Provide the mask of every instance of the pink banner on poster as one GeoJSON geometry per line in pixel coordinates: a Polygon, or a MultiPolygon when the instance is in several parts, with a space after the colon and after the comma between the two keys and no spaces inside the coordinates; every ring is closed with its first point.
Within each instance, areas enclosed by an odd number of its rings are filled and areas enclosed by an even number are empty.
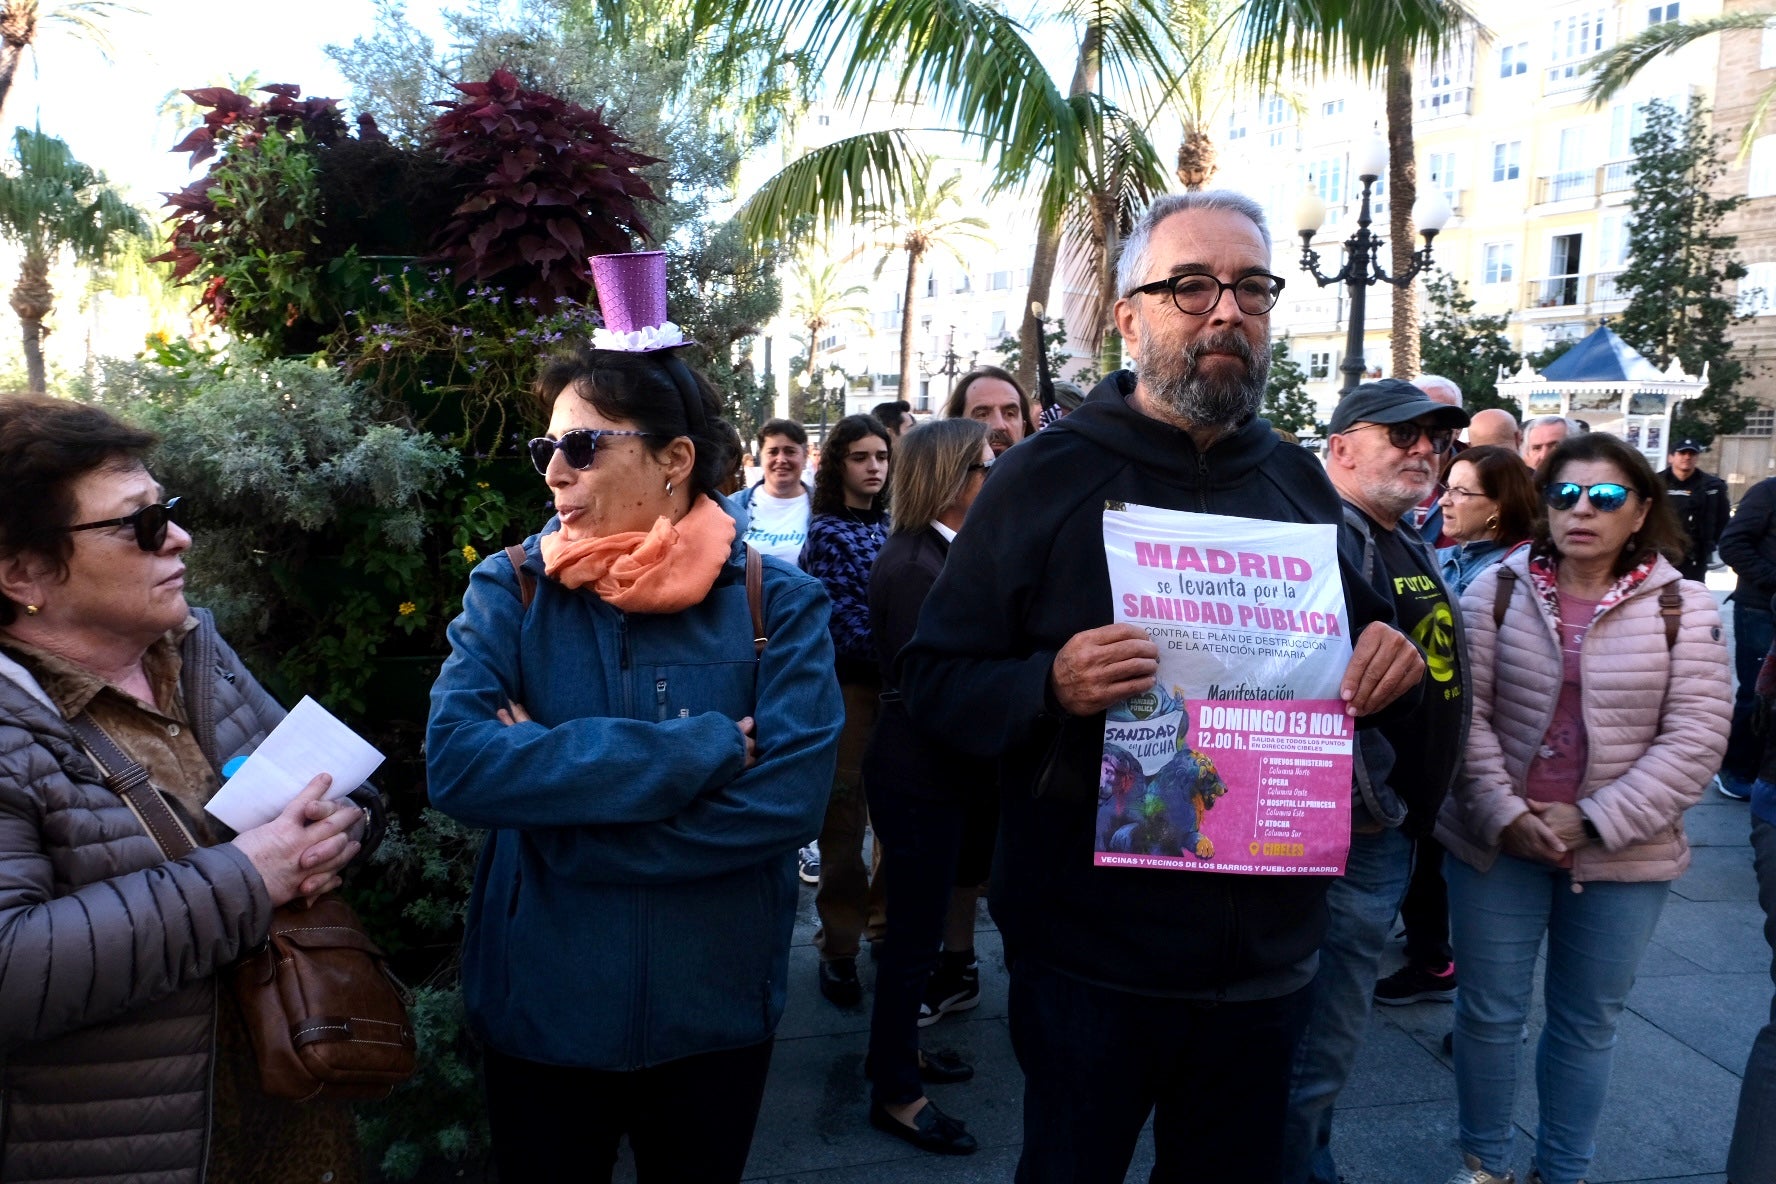
{"type": "Polygon", "coordinates": [[[1337,693],[1351,651],[1333,526],[1290,524],[1115,504],[1103,516],[1116,619],[1143,626],[1161,649],[1156,688],[1118,704],[1107,713],[1094,850],[1095,865],[1246,874],[1342,875],[1349,846],[1354,728],[1337,693]]]}

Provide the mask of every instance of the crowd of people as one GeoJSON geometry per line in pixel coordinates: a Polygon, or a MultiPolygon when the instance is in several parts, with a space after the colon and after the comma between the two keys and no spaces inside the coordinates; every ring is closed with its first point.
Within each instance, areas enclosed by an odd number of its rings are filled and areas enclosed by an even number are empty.
{"type": "MultiPolygon", "coordinates": [[[[940,418],[916,424],[904,402],[838,421],[812,465],[804,426],[778,418],[741,443],[707,380],[682,361],[655,307],[634,326],[610,323],[624,299],[599,287],[608,329],[548,360],[534,389],[547,430],[527,448],[551,504],[536,534],[474,569],[433,695],[425,756],[434,807],[486,833],[463,939],[463,999],[483,1060],[494,1159],[501,1179],[607,1178],[625,1139],[642,1181],[738,1181],[744,1172],[787,993],[798,875],[816,885],[818,992],[837,1008],[863,1005],[862,953],[876,958],[867,1061],[869,1125],[931,1153],[969,1154],[977,1140],[926,1088],[969,1081],[974,1067],[921,1034],[981,999],[974,921],[983,891],[1005,947],[1011,1041],[1024,1082],[1020,1184],[1119,1183],[1150,1120],[1157,1182],[1338,1184],[1333,1123],[1375,1005],[1451,1000],[1459,1150],[1449,1184],[1512,1184],[1519,1055],[1544,946],[1532,1184],[1581,1184],[1592,1162],[1621,1010],[1670,890],[1690,862],[1683,815],[1712,784],[1751,803],[1751,837],[1776,976],[1776,746],[1764,744],[1775,687],[1776,478],[1753,487],[1730,520],[1726,489],[1683,440],[1658,474],[1636,448],[1571,420],[1465,411],[1457,384],[1435,376],[1365,382],[1337,404],[1319,459],[1261,419],[1279,279],[1261,207],[1237,193],[1160,197],[1130,230],[1117,266],[1115,318],[1134,368],[1039,401],[996,366],[961,375],[940,418]],[[1144,628],[1114,621],[1102,529],[1107,503],[1333,528],[1351,651],[1338,696],[1354,729],[1348,854],[1342,876],[1152,871],[1094,862],[1109,710],[1155,688],[1159,651],[1144,628]],[[1716,549],[1737,572],[1732,663],[1705,576],[1716,549]],[[1380,974],[1397,920],[1406,933],[1405,966],[1380,974]],[[752,443],[760,475],[748,486],[740,453],[752,443]]],[[[349,1118],[263,1097],[222,976],[265,938],[272,908],[325,894],[375,846],[383,804],[368,785],[340,799],[317,777],[271,823],[235,834],[204,811],[227,774],[284,715],[182,591],[188,532],[146,465],[155,439],[91,406],[22,395],[0,399],[0,692],[0,1180],[355,1180],[349,1118]],[[87,753],[89,723],[141,764],[198,849],[171,860],[87,753]]],[[[1776,1001],[1749,1057],[1728,1168],[1730,1184],[1776,1182],[1776,1001]]]]}

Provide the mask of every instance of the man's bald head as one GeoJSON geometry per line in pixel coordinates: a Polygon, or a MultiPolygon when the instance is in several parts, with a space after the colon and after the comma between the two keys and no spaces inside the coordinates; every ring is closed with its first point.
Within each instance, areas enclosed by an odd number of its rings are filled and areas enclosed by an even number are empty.
{"type": "Polygon", "coordinates": [[[1503,409],[1491,408],[1474,413],[1469,424],[1467,433],[1469,446],[1495,445],[1520,452],[1521,436],[1517,421],[1511,413],[1503,409]]]}

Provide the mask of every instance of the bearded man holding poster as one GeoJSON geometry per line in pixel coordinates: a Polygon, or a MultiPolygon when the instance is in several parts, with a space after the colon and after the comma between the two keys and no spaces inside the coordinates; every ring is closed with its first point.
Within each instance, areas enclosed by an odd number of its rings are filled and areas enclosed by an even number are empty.
{"type": "MultiPolygon", "coordinates": [[[[1269,314],[1279,293],[1261,207],[1239,194],[1212,191],[1159,198],[1128,235],[1118,272],[1117,324],[1140,373],[1111,374],[1072,415],[1003,456],[928,599],[902,662],[901,690],[914,721],[954,747],[999,761],[1004,809],[990,901],[1011,968],[1010,1028],[1026,1083],[1020,1184],[1121,1182],[1147,1115],[1154,1114],[1156,1181],[1264,1184],[1279,1180],[1291,1058],[1305,1024],[1331,878],[1270,861],[1258,836],[1229,847],[1226,818],[1286,823],[1256,816],[1253,751],[1262,743],[1301,753],[1309,740],[1350,749],[1345,719],[1361,727],[1415,707],[1425,664],[1412,642],[1390,626],[1392,607],[1336,552],[1312,563],[1266,530],[1336,531],[1341,502],[1318,463],[1258,419],[1269,363],[1269,314]],[[1339,654],[1343,676],[1299,696],[1317,703],[1307,723],[1290,738],[1294,710],[1253,710],[1294,694],[1288,662],[1266,667],[1291,633],[1318,662],[1339,654]],[[1131,613],[1111,580],[1112,526],[1137,529],[1124,571],[1158,556],[1159,538],[1144,533],[1153,513],[1173,521],[1165,575],[1152,563],[1131,613]],[[1170,715],[1176,757],[1130,752],[1106,738],[1106,713],[1170,715]],[[1170,828],[1134,828],[1114,814],[1135,795],[1170,828]],[[1209,659],[1227,664],[1222,696],[1199,680],[1209,659]],[[1193,583],[1185,596],[1159,588],[1170,577],[1193,583]],[[1250,675],[1253,669],[1283,671],[1280,687],[1250,675]],[[1267,652],[1257,667],[1237,650],[1267,652]]],[[[1145,731],[1121,729],[1139,748],[1145,731]]]]}

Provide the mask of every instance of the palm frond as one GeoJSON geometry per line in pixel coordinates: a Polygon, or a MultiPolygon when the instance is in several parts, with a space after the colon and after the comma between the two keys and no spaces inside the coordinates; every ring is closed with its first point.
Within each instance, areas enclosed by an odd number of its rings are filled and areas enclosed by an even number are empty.
{"type": "Polygon", "coordinates": [[[1705,37],[1736,29],[1763,29],[1775,14],[1764,11],[1746,11],[1689,21],[1666,22],[1649,27],[1595,56],[1586,65],[1595,74],[1584,98],[1595,104],[1604,102],[1618,94],[1636,75],[1658,57],[1674,52],[1705,37]]]}
{"type": "Polygon", "coordinates": [[[1349,71],[1366,79],[1381,73],[1390,47],[1398,46],[1411,55],[1437,52],[1467,31],[1486,37],[1486,29],[1464,0],[1250,0],[1245,7],[1241,43],[1259,78],[1274,78],[1293,68],[1312,75],[1349,71]]]}
{"type": "Polygon", "coordinates": [[[1772,101],[1776,99],[1776,83],[1772,83],[1761,92],[1748,119],[1734,163],[1738,166],[1743,166],[1750,155],[1754,141],[1758,138],[1772,101]]]}
{"type": "Polygon", "coordinates": [[[905,131],[896,129],[848,137],[812,151],[768,179],[744,204],[737,215],[747,240],[756,244],[787,237],[798,223],[810,218],[822,227],[836,221],[852,221],[857,212],[870,206],[896,203],[904,199],[906,179],[929,168],[926,158],[905,131]]]}
{"type": "Polygon", "coordinates": [[[14,137],[14,167],[0,174],[0,232],[29,251],[47,258],[66,248],[81,262],[93,262],[103,257],[118,239],[148,235],[148,220],[107,183],[104,174],[77,160],[64,141],[33,129],[17,128],[14,137]]]}
{"type": "Polygon", "coordinates": [[[120,15],[145,16],[144,10],[117,0],[72,0],[40,12],[39,20],[43,23],[65,25],[78,36],[94,45],[107,63],[115,56],[115,47],[109,27],[110,22],[120,15]]]}

